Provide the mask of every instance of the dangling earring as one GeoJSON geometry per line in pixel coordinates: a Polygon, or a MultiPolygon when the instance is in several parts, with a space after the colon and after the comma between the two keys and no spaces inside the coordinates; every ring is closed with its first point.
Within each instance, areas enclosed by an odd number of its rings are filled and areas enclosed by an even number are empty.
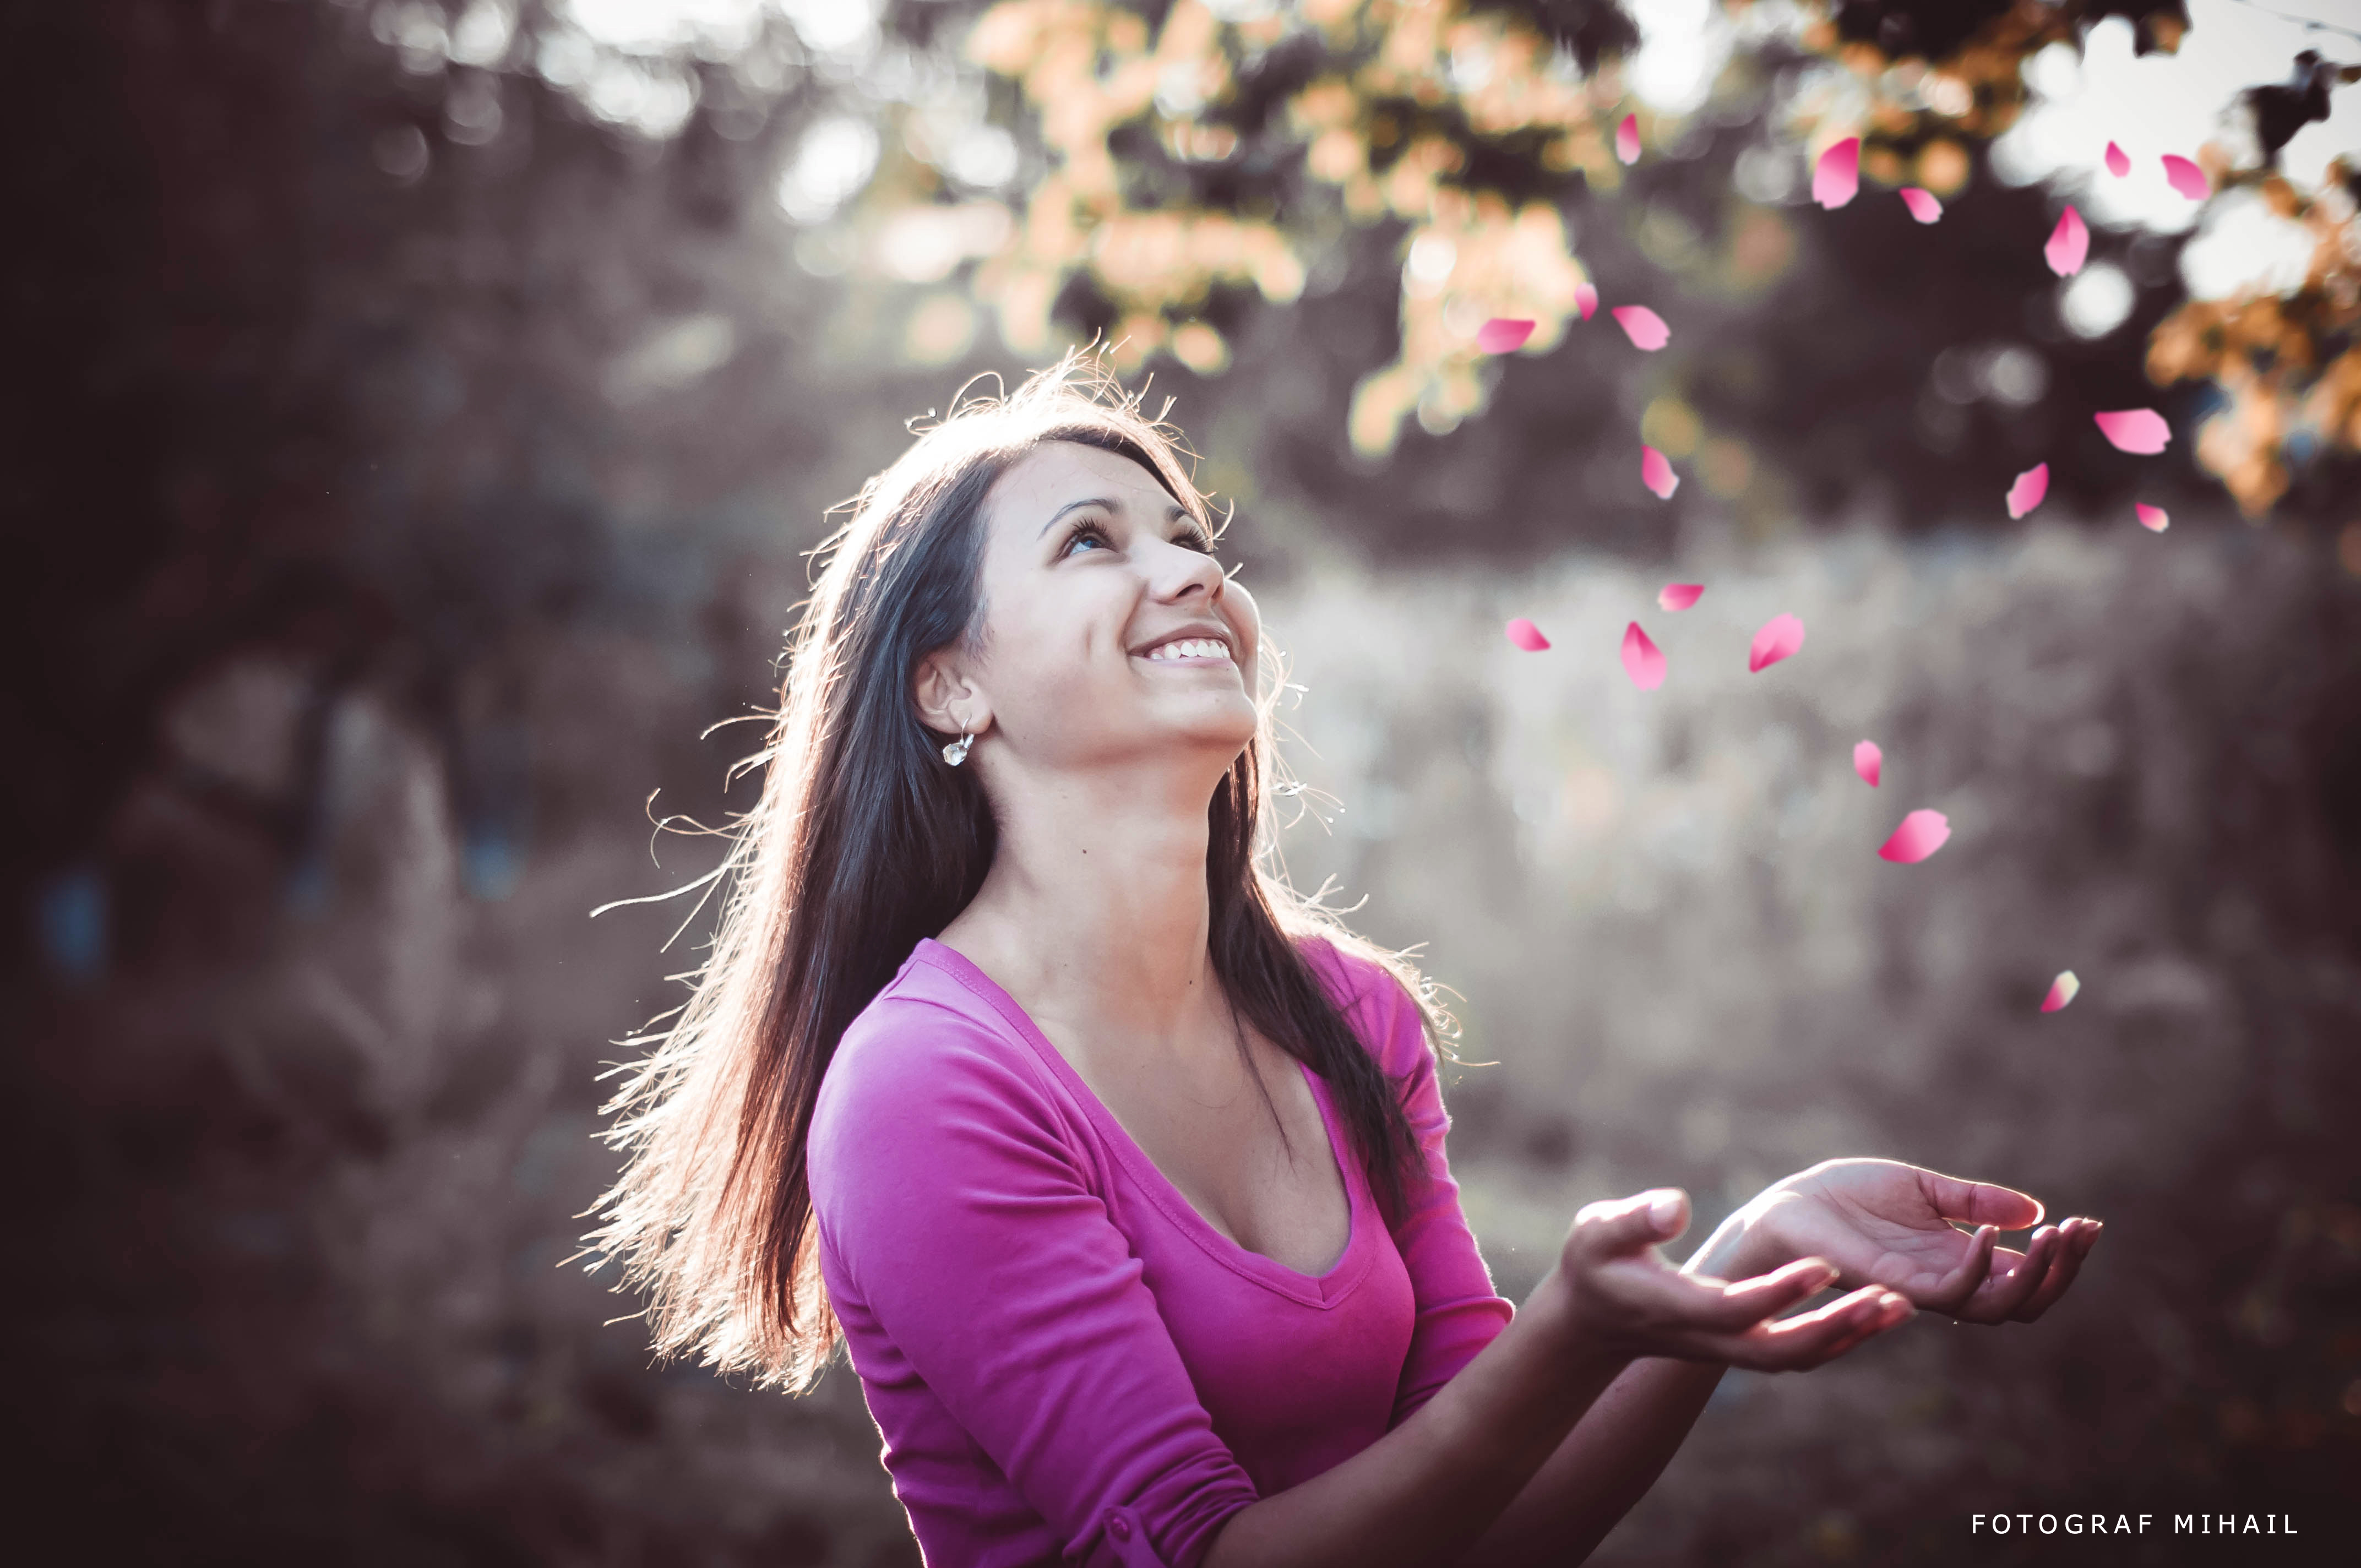
{"type": "Polygon", "coordinates": [[[964,731],[958,740],[945,744],[941,749],[941,754],[945,762],[953,768],[959,766],[965,761],[972,742],[972,735],[964,731]]]}

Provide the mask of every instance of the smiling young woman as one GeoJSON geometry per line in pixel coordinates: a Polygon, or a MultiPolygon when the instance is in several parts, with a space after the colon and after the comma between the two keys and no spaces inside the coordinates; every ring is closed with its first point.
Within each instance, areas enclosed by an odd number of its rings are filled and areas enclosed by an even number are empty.
{"type": "Polygon", "coordinates": [[[1726,1366],[1803,1370],[1931,1306],[1967,1321],[2030,1321],[2066,1288],[2098,1228],[2085,1220],[2037,1229],[2023,1254],[1994,1248],[1997,1231],[2040,1221],[2030,1196],[1883,1160],[1831,1160],[1773,1184],[1675,1268],[1657,1250],[1686,1228],[1686,1196],[1667,1189],[1582,1209],[1553,1270],[1519,1310],[1496,1293],[1458,1203],[1431,1040],[1446,1024],[1418,973],[1293,891],[1272,868],[1263,812],[1276,682],[1251,597],[1221,568],[1213,521],[1167,430],[1072,358],[1000,400],[966,402],[868,485],[837,534],[792,642],[760,801],[738,831],[714,949],[686,1007],[616,1101],[613,1138],[630,1155],[595,1240],[646,1293],[656,1346],[800,1391],[843,1343],[884,1440],[884,1460],[930,1564],[1559,1563],[1584,1556],[1654,1481],[1726,1366]],[[1851,1294],[1781,1318],[1833,1283],[1851,1294]]]}

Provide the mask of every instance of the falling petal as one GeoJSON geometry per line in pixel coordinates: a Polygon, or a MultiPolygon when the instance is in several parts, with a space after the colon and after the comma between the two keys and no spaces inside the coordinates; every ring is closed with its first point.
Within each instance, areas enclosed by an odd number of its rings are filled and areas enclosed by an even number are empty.
{"type": "Polygon", "coordinates": [[[1931,225],[1939,220],[1943,212],[1942,203],[1931,192],[1920,188],[1903,188],[1899,193],[1914,218],[1922,225],[1931,225]]]}
{"type": "Polygon", "coordinates": [[[2107,145],[2104,155],[2106,167],[2111,174],[2119,179],[2129,174],[2131,165],[2129,158],[2116,143],[2111,140],[2107,145]]]}
{"type": "Polygon", "coordinates": [[[1625,165],[1635,164],[1641,155],[1641,139],[1635,114],[1627,114],[1617,128],[1615,135],[1615,148],[1619,159],[1625,165]]]}
{"type": "Polygon", "coordinates": [[[1581,318],[1587,321],[1592,317],[1598,308],[1598,295],[1595,287],[1587,281],[1576,286],[1575,298],[1581,318]]]}
{"type": "Polygon", "coordinates": [[[1669,340],[1669,328],[1660,316],[1646,306],[1616,307],[1611,313],[1635,346],[1646,352],[1663,348],[1669,340]]]}
{"type": "Polygon", "coordinates": [[[1641,690],[1653,690],[1663,684],[1666,672],[1666,662],[1664,655],[1637,622],[1628,624],[1621,646],[1622,663],[1634,685],[1641,690]]]}
{"type": "Polygon", "coordinates": [[[1510,641],[1521,649],[1529,652],[1537,652],[1549,649],[1552,645],[1530,619],[1517,618],[1510,620],[1506,627],[1506,633],[1510,641]]]}
{"type": "Polygon", "coordinates": [[[2173,190],[2191,201],[2202,201],[2212,194],[2212,183],[2202,168],[2188,159],[2175,155],[2164,155],[2162,161],[2167,181],[2173,190]]]}
{"type": "Polygon", "coordinates": [[[2162,452],[2170,440],[2169,427],[2163,417],[2150,408],[2096,412],[2093,419],[2108,441],[2120,450],[2137,455],[2155,455],[2162,452]]]}
{"type": "Polygon", "coordinates": [[[2169,527],[2169,516],[2165,509],[2142,503],[2136,503],[2135,510],[2140,523],[2151,532],[2161,532],[2169,527]]]}
{"type": "Polygon", "coordinates": [[[2060,972],[2056,978],[2039,1011],[2045,1014],[2059,1011],[2072,1002],[2079,992],[2080,981],[2071,970],[2060,972]]]}
{"type": "Polygon", "coordinates": [[[1642,444],[1642,476],[1645,486],[1662,499],[1669,499],[1680,482],[1668,459],[1654,447],[1642,444]]]}
{"type": "Polygon", "coordinates": [[[1858,191],[1861,140],[1859,137],[1852,137],[1835,143],[1823,152],[1816,164],[1812,190],[1813,199],[1825,208],[1831,210],[1845,205],[1854,198],[1858,191]]]}
{"type": "Polygon", "coordinates": [[[1950,833],[1947,818],[1942,813],[1929,809],[1918,809],[1909,813],[1878,851],[1880,858],[1894,863],[1916,864],[1929,857],[1946,842],[1950,833]]]}
{"type": "Polygon", "coordinates": [[[2077,210],[2069,203],[2045,247],[2045,256],[2053,272],[2061,277],[2072,276],[2081,269],[2088,256],[2090,238],[2087,226],[2077,210]]]}
{"type": "Polygon", "coordinates": [[[2048,472],[2046,462],[2017,475],[2006,495],[2006,502],[2010,516],[2014,519],[2021,519],[2040,504],[2046,495],[2048,480],[2048,472]]]}
{"type": "Polygon", "coordinates": [[[1853,752],[1853,763],[1856,773],[1872,788],[1879,787],[1882,772],[1882,751],[1874,742],[1865,740],[1857,744],[1853,752]]]}
{"type": "Polygon", "coordinates": [[[1775,617],[1758,630],[1750,648],[1749,672],[1755,673],[1794,655],[1803,645],[1806,632],[1803,623],[1795,615],[1784,613],[1775,617]]]}
{"type": "Polygon", "coordinates": [[[1667,584],[1658,594],[1658,602],[1661,608],[1668,611],[1682,611],[1695,605],[1704,592],[1704,586],[1697,584],[1667,584]]]}
{"type": "Polygon", "coordinates": [[[1484,323],[1477,334],[1477,345],[1480,352],[1489,355],[1501,355],[1512,352],[1522,345],[1531,336],[1535,327],[1534,321],[1528,319],[1493,318],[1484,323]]]}

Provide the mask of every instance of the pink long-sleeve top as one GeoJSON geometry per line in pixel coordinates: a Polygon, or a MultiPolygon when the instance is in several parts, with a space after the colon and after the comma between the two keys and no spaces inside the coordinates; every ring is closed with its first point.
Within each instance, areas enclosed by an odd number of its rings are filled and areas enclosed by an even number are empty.
{"type": "Polygon", "coordinates": [[[1194,1568],[1220,1525],[1248,1504],[1323,1473],[1406,1420],[1511,1321],[1465,1221],[1443,1153],[1447,1122],[1416,1003],[1385,969],[1312,938],[1301,948],[1357,1035],[1395,1083],[1427,1163],[1389,1229],[1323,1079],[1304,1067],[1351,1201],[1350,1240],[1337,1263],[1315,1278],[1248,1250],[1208,1223],[1159,1169],[1010,995],[955,949],[926,938],[845,1034],[822,1083],[807,1146],[823,1277],[884,1444],[882,1457],[932,1568],[999,1568],[1063,1562],[1128,1568],[1194,1568]]]}

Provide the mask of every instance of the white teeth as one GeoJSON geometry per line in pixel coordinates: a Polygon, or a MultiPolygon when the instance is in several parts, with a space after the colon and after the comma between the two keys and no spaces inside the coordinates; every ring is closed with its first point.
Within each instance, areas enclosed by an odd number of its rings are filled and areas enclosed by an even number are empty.
{"type": "Polygon", "coordinates": [[[1190,657],[1227,658],[1227,647],[1216,639],[1185,639],[1160,644],[1147,656],[1150,661],[1162,662],[1190,657]]]}

